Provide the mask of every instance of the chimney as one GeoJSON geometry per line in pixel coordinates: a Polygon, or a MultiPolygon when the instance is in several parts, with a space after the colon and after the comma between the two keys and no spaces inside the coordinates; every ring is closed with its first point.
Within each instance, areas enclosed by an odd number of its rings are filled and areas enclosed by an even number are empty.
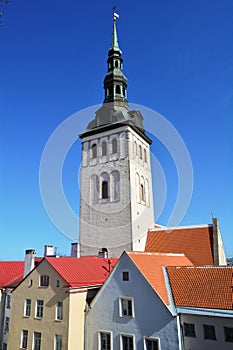
{"type": "Polygon", "coordinates": [[[99,250],[98,257],[103,258],[108,258],[108,249],[106,248],[102,248],[99,250]]]}
{"type": "Polygon", "coordinates": [[[35,265],[36,250],[30,249],[25,251],[24,270],[24,277],[28,275],[30,271],[32,271],[34,269],[35,265]]]}
{"type": "Polygon", "coordinates": [[[212,218],[213,226],[213,245],[214,261],[215,265],[227,265],[227,263],[224,248],[223,243],[217,218],[212,218]]]}
{"type": "Polygon", "coordinates": [[[55,256],[54,251],[54,247],[51,245],[45,245],[44,248],[44,257],[50,257],[55,256]]]}
{"type": "Polygon", "coordinates": [[[80,258],[80,247],[79,243],[71,243],[71,257],[80,258]]]}

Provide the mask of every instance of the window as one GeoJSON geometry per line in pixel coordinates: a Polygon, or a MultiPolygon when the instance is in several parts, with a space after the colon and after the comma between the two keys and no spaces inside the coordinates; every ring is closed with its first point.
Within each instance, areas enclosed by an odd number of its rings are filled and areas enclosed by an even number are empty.
{"type": "Polygon", "coordinates": [[[62,320],[63,318],[63,302],[61,301],[57,301],[56,308],[56,320],[62,320]]]}
{"type": "Polygon", "coordinates": [[[116,88],[116,94],[121,94],[121,90],[119,85],[117,85],[116,88]]]}
{"type": "Polygon", "coordinates": [[[139,145],[139,158],[142,159],[142,147],[143,146],[139,145]]]}
{"type": "Polygon", "coordinates": [[[11,307],[11,296],[9,295],[7,295],[6,306],[6,308],[10,309],[11,307]]]}
{"type": "Polygon", "coordinates": [[[144,162],[147,163],[147,152],[145,148],[144,151],[144,162]]]}
{"type": "Polygon", "coordinates": [[[215,326],[211,325],[204,325],[203,323],[204,339],[207,339],[216,340],[215,326]]]}
{"type": "Polygon", "coordinates": [[[231,327],[224,327],[225,341],[228,342],[233,342],[233,328],[231,327]]]}
{"type": "Polygon", "coordinates": [[[116,59],[115,63],[115,67],[118,68],[118,61],[116,59]]]}
{"type": "Polygon", "coordinates": [[[99,179],[97,175],[95,174],[91,176],[90,183],[90,188],[91,200],[91,204],[95,204],[99,202],[99,179]]]}
{"type": "Polygon", "coordinates": [[[159,343],[158,339],[146,338],[145,339],[145,350],[158,350],[159,348],[159,343]]]}
{"type": "Polygon", "coordinates": [[[33,350],[40,350],[41,348],[41,333],[37,332],[34,332],[33,343],[33,350]]]}
{"type": "Polygon", "coordinates": [[[123,271],[122,274],[122,280],[125,281],[129,281],[129,272],[127,271],[123,271]]]}
{"type": "Polygon", "coordinates": [[[107,155],[107,145],[106,141],[103,141],[102,144],[102,156],[103,156],[107,155]]]}
{"type": "Polygon", "coordinates": [[[22,330],[21,339],[21,348],[25,349],[27,348],[28,338],[28,330],[22,330]]]}
{"type": "Polygon", "coordinates": [[[133,317],[133,299],[131,298],[120,298],[120,315],[121,317],[128,316],[133,317]]]}
{"type": "Polygon", "coordinates": [[[100,332],[100,344],[99,349],[102,350],[111,350],[111,333],[104,332],[100,332]]]}
{"type": "Polygon", "coordinates": [[[58,279],[56,282],[56,287],[60,287],[60,281],[58,279]]]}
{"type": "Polygon", "coordinates": [[[91,147],[91,158],[96,158],[97,156],[97,145],[95,144],[94,143],[91,147]]]}
{"type": "Polygon", "coordinates": [[[101,189],[102,195],[102,199],[107,199],[108,197],[108,182],[106,181],[102,181],[101,189]]]}
{"type": "Polygon", "coordinates": [[[7,332],[9,331],[10,322],[10,318],[8,317],[6,317],[5,320],[5,324],[4,331],[7,332]]]}
{"type": "Polygon", "coordinates": [[[36,317],[38,318],[42,318],[43,316],[43,309],[44,301],[42,300],[37,300],[36,305],[36,317]]]}
{"type": "Polygon", "coordinates": [[[134,350],[134,343],[133,336],[129,335],[121,335],[121,346],[122,350],[134,350]]]}
{"type": "Polygon", "coordinates": [[[55,350],[62,350],[62,335],[60,335],[56,334],[55,337],[55,350]]]}
{"type": "Polygon", "coordinates": [[[111,201],[116,201],[120,200],[120,173],[118,171],[114,171],[110,174],[111,192],[111,201]]]}
{"type": "Polygon", "coordinates": [[[144,186],[142,183],[140,186],[140,193],[141,201],[145,202],[145,191],[144,186]]]}
{"type": "Polygon", "coordinates": [[[117,153],[117,140],[115,137],[112,141],[112,151],[113,155],[115,153],[117,153]]]}
{"type": "Polygon", "coordinates": [[[45,287],[49,286],[49,276],[47,275],[43,275],[41,276],[40,277],[40,287],[45,287]]]}
{"type": "Polygon", "coordinates": [[[184,323],[184,335],[187,337],[196,337],[195,329],[195,325],[193,324],[188,323],[184,323]]]}
{"type": "Polygon", "coordinates": [[[29,317],[31,313],[31,299],[26,299],[25,301],[24,316],[25,316],[29,317]]]}

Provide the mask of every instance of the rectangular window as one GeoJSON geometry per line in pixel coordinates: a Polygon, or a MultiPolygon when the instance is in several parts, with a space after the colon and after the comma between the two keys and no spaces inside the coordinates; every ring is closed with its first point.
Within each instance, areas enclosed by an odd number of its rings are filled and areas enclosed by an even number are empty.
{"type": "Polygon", "coordinates": [[[33,350],[40,350],[41,348],[41,333],[37,332],[34,332],[33,343],[33,350]]]}
{"type": "Polygon", "coordinates": [[[62,320],[63,318],[63,302],[61,301],[57,301],[56,308],[56,320],[62,320]]]}
{"type": "Polygon", "coordinates": [[[25,316],[29,317],[31,313],[31,299],[26,299],[25,301],[24,316],[25,316]]]}
{"type": "Polygon", "coordinates": [[[22,330],[21,339],[21,347],[22,349],[26,349],[27,348],[28,338],[28,330],[22,330]]]}
{"type": "Polygon", "coordinates": [[[7,309],[10,309],[11,307],[11,296],[9,295],[7,295],[6,306],[7,309]]]}
{"type": "Polygon", "coordinates": [[[215,326],[211,325],[207,325],[203,324],[204,339],[216,340],[215,326]]]}
{"type": "Polygon", "coordinates": [[[195,329],[195,325],[190,323],[184,323],[184,335],[187,337],[196,337],[195,329]]]}
{"type": "Polygon", "coordinates": [[[111,333],[105,332],[101,332],[99,333],[100,335],[100,344],[99,349],[102,350],[111,350],[112,346],[111,348],[111,333]]]}
{"type": "Polygon", "coordinates": [[[4,330],[5,332],[9,332],[10,320],[9,316],[8,318],[7,316],[5,319],[5,325],[4,330]]]}
{"type": "Polygon", "coordinates": [[[231,327],[224,327],[225,341],[228,342],[233,342],[233,328],[231,327]]]}
{"type": "Polygon", "coordinates": [[[129,281],[129,272],[127,271],[123,271],[122,273],[122,277],[123,281],[129,281]]]}
{"type": "Polygon", "coordinates": [[[43,275],[41,276],[40,277],[40,287],[45,287],[49,286],[49,276],[47,275],[43,275]]]}
{"type": "Polygon", "coordinates": [[[36,317],[38,318],[42,318],[43,316],[43,311],[44,301],[42,300],[37,300],[36,303],[36,317]]]}
{"type": "Polygon", "coordinates": [[[132,335],[121,335],[121,349],[124,350],[134,350],[134,340],[132,335]]]}
{"type": "Polygon", "coordinates": [[[159,341],[158,339],[146,338],[145,339],[145,350],[159,350],[159,341]]]}
{"type": "Polygon", "coordinates": [[[131,298],[120,298],[120,315],[121,317],[126,316],[134,317],[133,303],[133,299],[131,298]]]}
{"type": "Polygon", "coordinates": [[[62,350],[62,335],[60,335],[56,334],[55,337],[55,350],[62,350]]]}

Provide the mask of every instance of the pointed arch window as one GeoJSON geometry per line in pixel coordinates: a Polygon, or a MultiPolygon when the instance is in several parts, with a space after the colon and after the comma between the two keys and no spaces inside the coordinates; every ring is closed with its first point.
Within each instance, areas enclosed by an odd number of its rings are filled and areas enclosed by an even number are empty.
{"type": "Polygon", "coordinates": [[[97,157],[97,145],[96,144],[92,144],[91,149],[91,157],[92,159],[97,157]]]}
{"type": "Polygon", "coordinates": [[[117,140],[115,137],[112,141],[112,151],[113,155],[115,153],[117,153],[117,140]]]}
{"type": "Polygon", "coordinates": [[[102,143],[102,156],[108,155],[107,154],[107,143],[108,142],[104,141],[102,143]]]}

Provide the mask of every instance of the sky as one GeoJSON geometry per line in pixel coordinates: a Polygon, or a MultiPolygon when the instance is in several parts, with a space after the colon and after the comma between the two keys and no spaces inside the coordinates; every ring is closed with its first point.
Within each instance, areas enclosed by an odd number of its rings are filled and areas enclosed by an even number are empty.
{"type": "MultiPolygon", "coordinates": [[[[128,79],[128,102],[146,107],[157,112],[169,121],[179,134],[189,152],[193,171],[193,186],[191,202],[180,225],[212,224],[212,216],[218,218],[227,257],[233,257],[232,221],[233,213],[233,147],[232,143],[233,129],[233,88],[232,84],[233,72],[233,4],[232,0],[189,0],[151,0],[136,2],[131,0],[101,1],[88,0],[84,1],[65,0],[53,1],[11,1],[3,7],[0,30],[1,54],[1,164],[0,187],[1,194],[0,223],[1,227],[0,260],[23,260],[25,249],[35,249],[38,256],[42,256],[44,244],[55,245],[59,254],[69,255],[71,242],[78,238],[78,226],[73,228],[72,238],[60,231],[47,213],[41,196],[39,178],[42,154],[50,137],[67,118],[84,109],[101,104],[103,100],[103,80],[107,70],[106,61],[112,33],[112,6],[116,6],[120,17],[117,24],[119,44],[123,53],[124,73],[128,79]]],[[[160,164],[166,179],[166,199],[164,208],[156,221],[162,225],[167,225],[179,188],[176,166],[173,155],[155,135],[161,133],[157,124],[152,122],[146,131],[153,138],[152,153],[152,163],[156,171],[156,159],[160,164]]],[[[67,202],[77,216],[79,212],[79,184],[78,180],[81,146],[78,136],[87,123],[82,117],[76,131],[77,139],[72,143],[62,166],[62,185],[67,202]]],[[[160,183],[153,169],[154,210],[160,194],[160,183]]],[[[95,115],[90,113],[90,119],[95,115]]]]}

